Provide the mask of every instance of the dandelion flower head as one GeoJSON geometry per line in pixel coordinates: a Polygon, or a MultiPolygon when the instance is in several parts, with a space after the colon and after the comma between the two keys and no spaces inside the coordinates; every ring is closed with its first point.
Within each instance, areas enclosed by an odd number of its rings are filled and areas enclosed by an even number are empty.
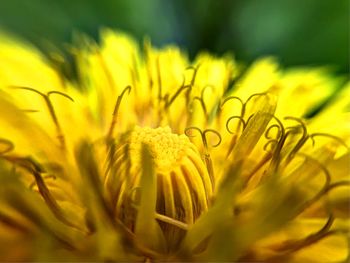
{"type": "Polygon", "coordinates": [[[70,63],[59,52],[51,52],[47,58],[33,47],[4,34],[0,39],[0,260],[33,261],[65,260],[92,261],[141,261],[324,262],[349,261],[349,166],[350,120],[349,110],[350,86],[340,78],[332,77],[326,68],[282,69],[274,58],[262,58],[246,68],[229,55],[218,57],[202,52],[192,62],[176,45],[157,49],[146,39],[141,46],[124,34],[102,29],[100,45],[81,35],[69,48],[75,63],[70,63]],[[76,78],[68,78],[64,71],[76,72],[76,78]],[[335,91],[342,85],[340,92],[335,91]]]}

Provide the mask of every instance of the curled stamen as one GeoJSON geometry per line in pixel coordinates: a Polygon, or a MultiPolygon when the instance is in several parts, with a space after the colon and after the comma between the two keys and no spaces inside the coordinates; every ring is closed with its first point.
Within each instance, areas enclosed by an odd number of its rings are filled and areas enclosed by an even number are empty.
{"type": "Polygon", "coordinates": [[[249,116],[246,122],[246,124],[247,126],[249,122],[254,116],[254,114],[253,114],[249,116]]]}
{"type": "Polygon", "coordinates": [[[193,126],[191,127],[187,127],[184,132],[186,136],[191,137],[196,137],[196,135],[191,134],[191,130],[195,130],[196,131],[200,134],[202,141],[203,144],[206,151],[208,151],[208,147],[207,140],[202,131],[200,128],[193,126]]]}
{"type": "Polygon", "coordinates": [[[268,139],[274,139],[270,134],[271,130],[275,128],[277,129],[277,137],[276,135],[277,140],[281,138],[282,133],[282,129],[280,125],[278,124],[274,124],[272,125],[268,128],[267,129],[265,132],[265,138],[268,139]]]}
{"type": "MultiPolygon", "coordinates": [[[[246,113],[247,104],[252,100],[252,98],[259,96],[267,95],[267,93],[257,93],[252,95],[244,102],[239,98],[234,96],[230,97],[227,98],[222,105],[222,106],[229,100],[230,100],[234,99],[239,100],[242,105],[241,109],[241,113],[240,114],[243,119],[246,113]]],[[[250,115],[247,121],[247,125],[251,117],[253,117],[254,114],[253,114],[251,115],[250,115]]]]}
{"type": "Polygon", "coordinates": [[[196,100],[198,100],[203,110],[204,115],[207,117],[207,111],[206,106],[204,102],[203,98],[197,96],[193,98],[193,102],[196,100]]]}
{"type": "Polygon", "coordinates": [[[288,117],[283,118],[286,120],[291,120],[295,121],[299,123],[300,124],[296,126],[292,126],[285,128],[289,130],[286,134],[286,138],[287,137],[293,134],[299,133],[299,129],[301,128],[302,129],[302,133],[301,137],[297,142],[296,144],[290,152],[287,158],[286,163],[287,164],[291,161],[298,152],[307,141],[309,139],[309,135],[308,135],[306,126],[303,120],[300,119],[295,117],[288,116],[288,117]]]}
{"type": "Polygon", "coordinates": [[[117,115],[121,101],[124,96],[124,95],[127,91],[128,96],[130,94],[131,90],[131,86],[126,86],[128,87],[125,87],[121,94],[118,96],[116,104],[114,110],[113,115],[117,115]]]}
{"type": "MultiPolygon", "coordinates": [[[[269,140],[267,144],[271,143],[269,142],[271,141],[275,141],[280,143],[284,142],[285,135],[285,131],[284,127],[282,123],[278,118],[273,115],[270,116],[278,123],[270,126],[266,129],[265,134],[264,133],[265,138],[269,140]],[[270,133],[275,127],[277,130],[277,134],[276,138],[273,138],[270,134],[270,133]]],[[[268,147],[265,144],[264,149],[268,147]]]]}
{"type": "Polygon", "coordinates": [[[227,102],[232,100],[236,100],[240,102],[241,106],[241,113],[244,105],[244,102],[239,97],[233,96],[231,96],[225,99],[224,100],[221,104],[220,106],[221,110],[227,102]]]}
{"type": "Polygon", "coordinates": [[[5,157],[5,159],[20,166],[25,169],[34,176],[35,182],[38,187],[39,192],[50,209],[57,219],[69,226],[79,229],[79,227],[77,226],[68,219],[67,219],[59,205],[56,200],[52,195],[49,189],[45,183],[42,173],[45,173],[45,170],[41,167],[39,163],[38,163],[30,157],[25,158],[11,157],[5,157]]]}
{"type": "Polygon", "coordinates": [[[208,91],[208,87],[209,88],[214,91],[215,90],[214,86],[210,85],[206,85],[202,90],[201,92],[201,96],[200,97],[196,96],[193,98],[193,102],[194,100],[198,100],[200,103],[203,110],[205,116],[208,121],[209,118],[208,112],[205,102],[205,93],[207,89],[208,91]]]}
{"type": "Polygon", "coordinates": [[[270,116],[278,123],[272,125],[266,130],[265,135],[266,139],[268,139],[268,141],[264,146],[264,150],[267,151],[267,147],[272,143],[274,143],[272,157],[271,163],[269,169],[275,172],[276,172],[279,166],[281,159],[281,154],[280,154],[286,139],[285,131],[284,127],[282,123],[278,118],[273,115],[270,116]],[[277,139],[274,139],[270,136],[269,135],[270,131],[276,127],[278,130],[277,139]]]}
{"type": "Polygon", "coordinates": [[[0,145],[3,144],[4,144],[6,148],[0,151],[0,156],[9,152],[13,150],[15,146],[14,145],[12,142],[6,139],[4,139],[0,138],[0,145]]]}
{"type": "MultiPolygon", "coordinates": [[[[263,145],[263,150],[267,152],[263,158],[247,177],[245,184],[245,188],[248,185],[249,181],[253,178],[255,173],[264,165],[271,159],[270,165],[268,169],[270,171],[276,172],[279,167],[281,160],[281,151],[284,144],[286,136],[284,127],[282,123],[278,118],[271,114],[269,114],[278,124],[272,124],[265,132],[265,138],[269,140],[263,145]],[[274,139],[270,134],[271,130],[275,128],[277,129],[277,135],[274,139]],[[272,147],[269,151],[268,147],[272,147]]],[[[247,123],[250,121],[253,115],[252,114],[249,118],[247,123]]],[[[269,171],[265,174],[271,174],[269,171]]]]}
{"type": "Polygon", "coordinates": [[[74,101],[74,99],[70,96],[64,93],[57,91],[49,91],[47,94],[48,97],[50,97],[50,95],[55,94],[60,95],[72,101],[73,103],[74,101]]]}
{"type": "Polygon", "coordinates": [[[186,136],[190,137],[194,137],[196,136],[190,133],[191,130],[195,130],[198,131],[202,136],[202,131],[197,127],[191,126],[193,127],[187,127],[184,132],[186,136]]]}
{"type": "Polygon", "coordinates": [[[264,96],[268,96],[268,93],[256,93],[252,95],[245,101],[244,105],[243,103],[242,114],[242,116],[243,118],[246,112],[247,106],[248,104],[253,98],[258,97],[264,96]]]}
{"type": "Polygon", "coordinates": [[[350,181],[349,181],[343,180],[345,181],[340,181],[330,184],[329,185],[326,190],[326,192],[328,192],[336,188],[341,187],[350,187],[350,181]]]}
{"type": "Polygon", "coordinates": [[[186,70],[193,70],[193,73],[191,81],[189,85],[185,85],[188,86],[189,86],[189,87],[186,93],[186,97],[187,105],[191,104],[190,103],[190,93],[192,89],[192,88],[194,85],[198,70],[200,66],[200,64],[196,66],[197,67],[191,66],[187,67],[186,70]]]}
{"type": "Polygon", "coordinates": [[[270,152],[272,153],[276,148],[279,142],[277,139],[271,139],[263,146],[263,150],[265,151],[270,152]],[[269,147],[271,143],[272,144],[271,149],[272,150],[268,151],[268,145],[269,147]]]}
{"type": "Polygon", "coordinates": [[[50,91],[46,94],[43,93],[35,89],[30,87],[14,86],[10,86],[10,88],[26,90],[36,93],[43,97],[48,108],[51,117],[56,127],[57,131],[57,136],[60,142],[63,149],[65,148],[65,141],[60,124],[59,123],[57,116],[52,103],[50,99],[50,95],[55,94],[61,95],[62,96],[74,102],[74,100],[68,95],[64,93],[57,91],[50,91]]]}
{"type": "Polygon", "coordinates": [[[214,171],[212,161],[210,156],[208,144],[206,135],[209,133],[213,133],[214,134],[218,137],[218,142],[215,144],[211,145],[211,147],[216,147],[221,144],[222,139],[220,133],[212,129],[207,129],[203,131],[197,127],[191,126],[193,127],[190,127],[186,128],[184,133],[189,137],[196,137],[190,133],[191,129],[196,131],[201,135],[202,143],[203,143],[205,152],[204,153],[204,158],[207,169],[212,185],[212,190],[216,189],[215,188],[215,182],[214,171]]]}
{"type": "Polygon", "coordinates": [[[123,98],[126,93],[126,91],[129,95],[131,91],[131,86],[128,86],[124,88],[124,89],[118,97],[114,108],[112,120],[109,131],[108,130],[107,139],[109,140],[113,137],[113,133],[115,125],[116,125],[118,112],[120,107],[121,102],[123,98]]]}
{"type": "Polygon", "coordinates": [[[69,95],[59,91],[48,91],[46,95],[43,93],[35,89],[30,87],[18,86],[10,86],[10,88],[17,89],[19,89],[31,91],[36,93],[44,97],[50,97],[50,95],[55,94],[61,95],[61,96],[65,97],[73,102],[74,102],[74,99],[70,96],[69,95]]]}
{"type": "Polygon", "coordinates": [[[329,191],[331,181],[331,177],[330,173],[326,167],[321,163],[317,160],[313,158],[306,154],[301,153],[297,153],[297,157],[298,156],[304,157],[306,161],[310,161],[317,165],[323,173],[325,176],[325,181],[324,185],[318,193],[317,193],[301,207],[300,212],[300,213],[313,204],[317,201],[329,191]]]}
{"type": "Polygon", "coordinates": [[[204,98],[206,90],[211,89],[213,91],[215,91],[215,87],[212,85],[208,85],[204,86],[204,87],[201,92],[201,97],[204,101],[204,98]]]}
{"type": "Polygon", "coordinates": [[[30,87],[18,86],[9,86],[9,88],[16,89],[26,90],[31,91],[40,95],[44,97],[45,97],[45,94],[35,89],[30,87]]]}
{"type": "Polygon", "coordinates": [[[331,234],[334,234],[338,231],[332,230],[334,231],[330,231],[330,229],[334,221],[334,215],[330,214],[327,221],[323,227],[315,233],[311,234],[305,238],[304,238],[300,240],[292,241],[288,241],[278,247],[276,250],[280,251],[284,251],[288,253],[294,252],[299,250],[305,247],[313,244],[319,241],[327,236],[331,234]]]}
{"type": "MultiPolygon", "coordinates": [[[[242,125],[243,129],[244,130],[246,126],[246,122],[244,120],[241,116],[231,116],[226,122],[226,130],[231,134],[235,134],[235,132],[232,132],[230,128],[229,127],[230,122],[234,119],[238,119],[242,125]]],[[[239,128],[238,126],[237,128],[239,128]]]]}
{"type": "Polygon", "coordinates": [[[167,99],[168,97],[169,96],[165,97],[166,104],[165,102],[165,108],[168,108],[175,100],[181,93],[183,91],[186,89],[190,89],[189,90],[193,87],[190,85],[184,85],[185,81],[185,78],[183,78],[183,82],[181,86],[180,87],[171,98],[170,100],[167,99]]]}
{"type": "MultiPolygon", "coordinates": [[[[51,179],[55,180],[58,178],[54,175],[45,175],[47,176],[42,176],[43,179],[51,179]]],[[[33,190],[33,189],[37,184],[35,179],[29,186],[29,189],[33,190]]]]}
{"type": "Polygon", "coordinates": [[[244,117],[245,111],[245,104],[240,98],[236,97],[233,96],[226,99],[224,101],[221,106],[222,109],[222,107],[227,101],[232,100],[238,100],[241,104],[241,116],[233,116],[228,119],[226,123],[226,129],[229,133],[233,134],[230,144],[230,145],[226,154],[226,158],[231,154],[232,150],[233,150],[237,140],[239,131],[241,124],[242,124],[244,130],[253,116],[255,115],[253,114],[251,115],[245,123],[244,117]],[[234,119],[236,118],[240,119],[240,121],[236,128],[236,132],[234,132],[230,131],[229,126],[229,124],[233,118],[234,119]]]}
{"type": "Polygon", "coordinates": [[[306,160],[310,161],[317,165],[323,172],[325,176],[326,180],[325,184],[325,188],[328,187],[331,181],[331,177],[330,173],[326,167],[320,162],[316,159],[315,159],[308,155],[303,153],[298,153],[299,156],[303,156],[306,160]]]}
{"type": "Polygon", "coordinates": [[[303,120],[299,118],[290,116],[288,116],[283,119],[288,120],[292,120],[297,122],[301,125],[299,125],[295,127],[289,127],[286,129],[294,128],[292,129],[297,128],[302,128],[303,132],[303,136],[306,136],[307,132],[307,129],[305,124],[303,120]]]}
{"type": "Polygon", "coordinates": [[[324,226],[318,233],[324,232],[329,230],[331,227],[334,221],[334,216],[331,214],[330,214],[328,219],[325,225],[324,226]]]}
{"type": "MultiPolygon", "coordinates": [[[[265,93],[257,93],[252,95],[245,101],[247,102],[243,102],[241,98],[235,96],[231,96],[227,98],[221,103],[220,108],[222,110],[224,105],[229,101],[232,100],[237,100],[241,105],[240,117],[239,117],[242,121],[241,122],[243,125],[243,129],[244,129],[254,115],[255,114],[250,115],[245,123],[244,120],[244,116],[246,112],[246,107],[249,102],[255,97],[262,96],[266,96],[269,94],[265,93]]],[[[228,119],[228,120],[226,123],[226,129],[227,129],[229,133],[233,134],[233,132],[228,128],[228,124],[232,119],[232,117],[228,119]]],[[[240,127],[240,125],[239,125],[236,132],[238,132],[238,130],[240,127]]],[[[237,117],[233,117],[236,118],[238,118],[237,117]]]]}
{"type": "MultiPolygon", "coordinates": [[[[223,100],[224,101],[220,104],[219,109],[220,109],[219,113],[220,112],[222,111],[225,104],[229,101],[233,101],[235,100],[239,102],[241,106],[240,112],[240,116],[243,121],[244,106],[245,108],[244,103],[241,98],[234,96],[230,96],[223,100]]],[[[226,128],[228,124],[226,122],[226,128]]],[[[238,126],[237,128],[239,128],[238,126]]]]}
{"type": "Polygon", "coordinates": [[[314,133],[309,135],[309,136],[312,141],[314,147],[315,143],[314,137],[318,137],[316,136],[322,137],[326,137],[332,139],[336,141],[340,144],[344,146],[347,150],[348,151],[350,151],[350,149],[348,145],[340,138],[336,136],[330,134],[324,133],[314,133]]]}
{"type": "Polygon", "coordinates": [[[50,95],[51,95],[55,94],[60,95],[74,102],[74,100],[68,95],[64,93],[57,91],[49,91],[45,96],[44,94],[44,98],[46,102],[50,112],[51,116],[54,121],[59,132],[60,133],[62,133],[61,130],[56,113],[55,114],[54,108],[50,100],[50,95]]]}
{"type": "MultiPolygon", "coordinates": [[[[281,138],[285,137],[285,131],[284,127],[282,123],[276,116],[272,115],[272,118],[279,124],[277,125],[280,129],[279,130],[280,135],[279,133],[279,136],[276,136],[280,139],[283,139],[281,138]]],[[[272,126],[274,126],[273,124],[272,126]]]]}
{"type": "Polygon", "coordinates": [[[253,94],[246,100],[245,105],[247,105],[253,98],[262,96],[266,96],[269,94],[265,92],[261,93],[257,93],[253,94]]]}
{"type": "Polygon", "coordinates": [[[222,140],[220,133],[215,130],[211,129],[205,129],[203,132],[200,128],[193,126],[191,127],[186,128],[184,132],[186,136],[191,137],[195,137],[195,135],[191,134],[190,131],[192,130],[196,130],[201,136],[202,141],[204,146],[207,151],[208,149],[207,137],[206,135],[207,133],[211,133],[216,135],[218,139],[218,142],[215,144],[211,145],[211,147],[215,147],[219,146],[222,140]]]}
{"type": "Polygon", "coordinates": [[[220,144],[222,140],[220,133],[215,130],[211,129],[207,129],[203,131],[203,135],[206,139],[206,134],[209,133],[215,134],[217,136],[218,140],[219,141],[215,144],[212,144],[211,147],[215,147],[214,148],[220,145],[220,144]]]}
{"type": "Polygon", "coordinates": [[[55,111],[52,103],[50,99],[50,95],[53,94],[57,94],[61,95],[66,98],[74,102],[74,100],[69,96],[65,94],[64,93],[51,91],[52,92],[48,92],[47,95],[44,96],[45,101],[49,110],[51,116],[55,124],[57,130],[58,136],[57,136],[60,141],[62,148],[65,148],[65,141],[63,133],[60,125],[55,111]]]}
{"type": "Polygon", "coordinates": [[[261,168],[262,167],[272,158],[272,154],[268,151],[265,148],[267,147],[264,147],[264,150],[268,152],[263,156],[263,157],[256,165],[246,177],[245,181],[243,185],[243,189],[247,187],[250,181],[254,176],[261,168]]]}
{"type": "Polygon", "coordinates": [[[200,64],[196,66],[190,66],[185,69],[188,70],[193,70],[193,73],[192,78],[190,84],[191,87],[195,86],[194,85],[197,73],[200,67],[200,64]]]}

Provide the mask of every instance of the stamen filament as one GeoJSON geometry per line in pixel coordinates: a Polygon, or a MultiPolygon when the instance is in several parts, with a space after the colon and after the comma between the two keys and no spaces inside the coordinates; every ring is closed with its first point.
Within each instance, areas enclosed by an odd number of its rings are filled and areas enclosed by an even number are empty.
{"type": "Polygon", "coordinates": [[[162,215],[158,213],[156,213],[156,219],[157,219],[163,222],[170,224],[179,228],[187,231],[189,227],[189,225],[180,221],[177,220],[164,215],[162,215]]]}

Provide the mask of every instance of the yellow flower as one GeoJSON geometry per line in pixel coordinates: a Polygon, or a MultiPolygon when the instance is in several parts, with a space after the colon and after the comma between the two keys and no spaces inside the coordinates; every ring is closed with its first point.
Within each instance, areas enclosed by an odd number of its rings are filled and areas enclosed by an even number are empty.
{"type": "Polygon", "coordinates": [[[203,52],[192,62],[175,46],[155,50],[147,39],[141,50],[133,40],[123,34],[103,30],[100,46],[83,37],[78,38],[79,44],[70,48],[74,59],[76,78],[67,79],[61,69],[70,65],[59,53],[53,53],[50,61],[32,47],[8,36],[0,37],[0,260],[33,261],[196,261],[265,262],[340,262],[349,260],[349,155],[350,129],[349,112],[350,84],[346,85],[337,95],[332,95],[344,81],[329,76],[325,68],[282,70],[273,58],[260,59],[246,70],[230,56],[219,58],[203,52]]]}

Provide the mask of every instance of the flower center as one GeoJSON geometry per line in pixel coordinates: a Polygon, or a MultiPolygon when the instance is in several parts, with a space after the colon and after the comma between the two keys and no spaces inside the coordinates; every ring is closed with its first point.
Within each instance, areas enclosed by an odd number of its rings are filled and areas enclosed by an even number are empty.
{"type": "Polygon", "coordinates": [[[114,158],[113,167],[106,177],[105,186],[111,198],[117,219],[124,223],[131,231],[134,231],[136,215],[137,215],[137,205],[139,201],[139,191],[142,191],[140,184],[140,180],[142,173],[142,160],[141,151],[143,143],[147,145],[153,160],[157,185],[156,218],[164,234],[169,250],[175,249],[185,234],[185,230],[182,226],[187,226],[192,224],[203,212],[207,210],[212,194],[212,185],[207,169],[198,151],[185,135],[172,134],[170,127],[163,127],[154,129],[146,127],[136,127],[127,137],[122,145],[115,151],[114,158]]]}
{"type": "Polygon", "coordinates": [[[131,134],[129,147],[131,160],[136,165],[141,163],[140,158],[141,149],[141,145],[144,144],[148,145],[150,152],[155,164],[158,171],[162,170],[165,171],[171,169],[172,166],[177,164],[177,162],[181,160],[187,148],[191,148],[192,145],[188,139],[187,136],[174,134],[170,131],[172,130],[168,127],[161,127],[154,129],[148,127],[142,128],[137,126],[131,134]]]}

